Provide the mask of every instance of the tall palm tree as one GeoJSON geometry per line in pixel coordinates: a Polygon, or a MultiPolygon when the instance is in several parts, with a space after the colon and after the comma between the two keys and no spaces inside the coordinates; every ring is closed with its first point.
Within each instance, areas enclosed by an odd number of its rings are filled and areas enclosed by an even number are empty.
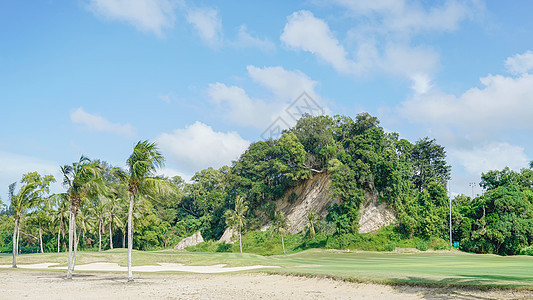
{"type": "Polygon", "coordinates": [[[122,220],[120,217],[122,206],[122,200],[114,195],[109,199],[109,200],[106,212],[106,219],[108,224],[110,236],[110,248],[113,249],[113,233],[116,228],[122,228],[123,224],[122,220]]]}
{"type": "Polygon", "coordinates": [[[235,209],[233,210],[230,209],[226,211],[225,216],[227,225],[233,228],[238,228],[239,239],[240,253],[242,253],[242,229],[245,224],[245,215],[248,210],[247,204],[242,196],[237,196],[235,202],[235,209]]]}
{"type": "MultiPolygon", "coordinates": [[[[52,206],[54,206],[56,210],[51,210],[52,223],[57,223],[58,228],[58,232],[57,241],[58,239],[57,247],[57,251],[59,254],[60,250],[61,238],[65,239],[65,224],[70,215],[69,201],[67,193],[60,193],[58,194],[54,194],[50,199],[52,202],[52,206]]],[[[63,244],[66,252],[66,245],[63,240],[63,244]]]]}
{"type": "Polygon", "coordinates": [[[286,217],[284,213],[280,211],[275,213],[273,225],[273,232],[278,233],[280,234],[282,243],[282,246],[284,254],[286,253],[284,243],[284,235],[288,230],[288,222],[286,217]]]}
{"type": "Polygon", "coordinates": [[[72,274],[75,262],[74,236],[76,231],[76,218],[82,203],[89,195],[93,191],[100,188],[99,182],[101,178],[100,173],[102,171],[102,167],[97,163],[82,155],[78,162],[75,162],[70,165],[61,166],[61,171],[63,175],[63,183],[67,189],[67,193],[70,201],[69,239],[69,253],[68,260],[67,279],[72,279],[72,274]]]}
{"type": "Polygon", "coordinates": [[[164,158],[155,143],[151,143],[148,140],[140,141],[134,146],[133,152],[127,160],[127,173],[120,175],[127,184],[130,195],[130,200],[128,214],[128,281],[133,281],[131,258],[133,239],[133,219],[134,203],[138,194],[145,195],[152,195],[158,193],[163,193],[169,191],[172,187],[167,179],[155,175],[156,170],[164,165],[164,158]]]}

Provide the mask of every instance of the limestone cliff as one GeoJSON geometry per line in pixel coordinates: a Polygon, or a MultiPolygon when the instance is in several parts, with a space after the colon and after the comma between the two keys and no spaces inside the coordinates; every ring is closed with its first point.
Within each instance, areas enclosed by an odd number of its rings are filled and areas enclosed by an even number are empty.
{"type": "Polygon", "coordinates": [[[302,231],[305,227],[307,223],[307,218],[309,211],[314,210],[323,218],[328,214],[328,208],[334,203],[338,203],[338,201],[332,200],[329,194],[329,188],[331,184],[331,180],[329,174],[325,172],[325,173],[316,174],[313,178],[308,180],[297,186],[290,188],[281,199],[276,201],[276,211],[283,211],[287,217],[291,234],[292,234],[302,231]]]}
{"type": "Polygon", "coordinates": [[[366,192],[365,203],[360,207],[359,216],[359,233],[366,233],[374,231],[379,229],[384,226],[392,224],[396,219],[393,211],[388,204],[384,202],[380,204],[379,194],[374,188],[371,192],[366,192]]]}

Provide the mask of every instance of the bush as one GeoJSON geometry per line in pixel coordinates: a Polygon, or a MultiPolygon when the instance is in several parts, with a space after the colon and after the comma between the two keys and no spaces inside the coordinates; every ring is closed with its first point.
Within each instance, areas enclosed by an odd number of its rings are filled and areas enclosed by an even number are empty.
{"type": "Polygon", "coordinates": [[[426,251],[428,248],[428,242],[423,240],[419,240],[415,242],[415,248],[421,251],[426,251]]]}
{"type": "Polygon", "coordinates": [[[394,251],[396,248],[396,244],[395,242],[391,242],[387,244],[381,249],[384,251],[394,251]]]}
{"type": "Polygon", "coordinates": [[[530,246],[525,248],[524,248],[520,251],[520,255],[526,255],[533,256],[533,245],[530,246]]]}

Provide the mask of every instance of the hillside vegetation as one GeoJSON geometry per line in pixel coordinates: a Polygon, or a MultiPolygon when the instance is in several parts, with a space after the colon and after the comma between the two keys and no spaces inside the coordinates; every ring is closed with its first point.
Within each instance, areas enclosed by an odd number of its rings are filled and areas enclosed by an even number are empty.
{"type": "MultiPolygon", "coordinates": [[[[200,231],[207,242],[189,250],[196,251],[239,251],[239,245],[215,244],[229,225],[237,230],[241,224],[244,251],[266,254],[283,253],[282,248],[293,251],[317,247],[342,249],[391,250],[397,247],[415,247],[424,251],[429,247],[443,249],[449,246],[449,201],[446,184],[450,177],[450,166],[446,163],[446,150],[433,139],[426,137],[414,142],[401,139],[397,133],[387,132],[379,125],[379,119],[363,112],[353,119],[346,116],[306,116],[276,139],[255,142],[231,165],[218,169],[209,168],[197,172],[188,184],[178,177],[166,179],[174,191],[164,194],[155,192],[138,198],[134,211],[134,249],[157,249],[174,246],[182,238],[200,231]],[[371,233],[359,234],[361,207],[370,200],[389,208],[394,216],[393,224],[371,233]],[[299,202],[313,179],[320,179],[320,188],[321,206],[316,210],[308,205],[300,205],[306,212],[297,221],[286,220],[292,203],[299,202]],[[237,218],[236,199],[240,199],[241,217],[237,218]]],[[[463,195],[452,199],[453,240],[459,242],[459,248],[465,251],[506,255],[531,253],[533,238],[533,169],[525,168],[518,172],[507,169],[486,172],[479,181],[485,195],[473,199],[463,195]]],[[[78,230],[80,249],[96,249],[101,242],[101,249],[124,247],[128,204],[128,187],[113,177],[113,168],[106,166],[105,170],[106,192],[88,193],[80,208],[78,230]]],[[[42,199],[57,199],[26,211],[20,222],[22,252],[38,251],[40,235],[44,251],[64,251],[66,247],[65,227],[69,208],[60,198],[43,195],[42,199]]],[[[11,252],[13,232],[13,207],[6,207],[0,219],[0,251],[11,252]]]]}

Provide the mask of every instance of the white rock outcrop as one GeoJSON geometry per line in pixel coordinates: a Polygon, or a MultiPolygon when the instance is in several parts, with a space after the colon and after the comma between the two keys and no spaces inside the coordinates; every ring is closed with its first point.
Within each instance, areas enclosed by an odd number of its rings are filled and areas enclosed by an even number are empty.
{"type": "Polygon", "coordinates": [[[375,189],[373,193],[367,193],[365,204],[361,206],[360,210],[359,229],[359,233],[366,233],[374,231],[391,224],[396,220],[396,218],[392,210],[387,203],[382,202],[381,204],[379,201],[379,197],[378,193],[375,189]]]}
{"type": "Polygon", "coordinates": [[[185,249],[186,247],[195,246],[203,242],[204,242],[204,240],[202,236],[200,230],[193,235],[189,237],[187,237],[181,240],[174,248],[174,249],[179,250],[185,249]]]}
{"type": "Polygon", "coordinates": [[[228,226],[222,236],[218,241],[219,242],[224,242],[227,244],[233,244],[235,240],[236,231],[229,227],[228,226]]]}

